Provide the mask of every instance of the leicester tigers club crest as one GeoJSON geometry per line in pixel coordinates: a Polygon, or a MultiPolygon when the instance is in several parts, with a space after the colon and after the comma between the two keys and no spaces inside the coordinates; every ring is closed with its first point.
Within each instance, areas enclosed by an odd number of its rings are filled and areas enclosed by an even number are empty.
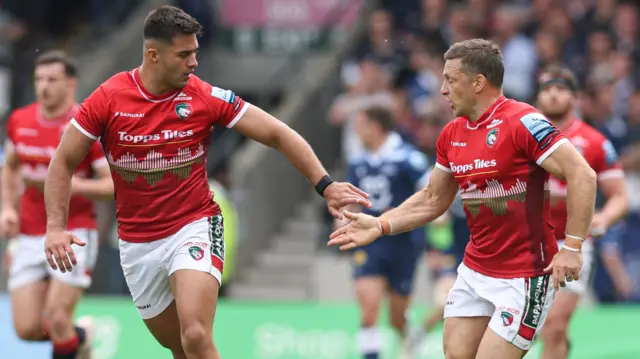
{"type": "Polygon", "coordinates": [[[204,256],[204,252],[203,249],[197,246],[191,246],[188,250],[192,258],[197,261],[201,260],[204,256]]]}
{"type": "Polygon", "coordinates": [[[192,112],[192,108],[191,104],[187,103],[179,103],[175,105],[175,111],[178,116],[183,120],[185,120],[191,116],[192,112]]]}
{"type": "Polygon", "coordinates": [[[486,143],[488,146],[489,147],[493,147],[497,141],[499,137],[499,130],[498,128],[494,128],[488,133],[486,139],[486,143]]]}

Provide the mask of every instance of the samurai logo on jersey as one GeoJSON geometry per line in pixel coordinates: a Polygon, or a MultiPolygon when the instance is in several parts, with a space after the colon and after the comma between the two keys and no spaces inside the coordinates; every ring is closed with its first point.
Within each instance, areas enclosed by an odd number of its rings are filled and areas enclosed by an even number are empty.
{"type": "Polygon", "coordinates": [[[450,168],[453,173],[460,174],[468,172],[473,170],[491,168],[497,165],[497,160],[487,160],[475,159],[472,163],[468,164],[461,165],[457,165],[450,161],[450,168]]]}

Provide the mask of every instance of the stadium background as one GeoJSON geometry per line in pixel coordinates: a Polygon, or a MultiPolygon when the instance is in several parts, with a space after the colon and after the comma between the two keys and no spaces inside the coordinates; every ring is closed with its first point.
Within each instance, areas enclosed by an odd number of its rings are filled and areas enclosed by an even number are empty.
{"type": "MultiPolygon", "coordinates": [[[[459,0],[183,0],[174,2],[200,20],[205,27],[198,75],[220,87],[227,87],[288,123],[309,140],[326,166],[339,179],[348,147],[343,145],[353,134],[348,121],[354,110],[373,103],[386,103],[394,109],[398,130],[433,158],[435,140],[444,123],[451,119],[450,110],[443,105],[439,93],[443,51],[454,41],[480,36],[494,39],[503,47],[506,69],[505,94],[516,99],[532,101],[537,70],[553,62],[566,62],[580,77],[581,116],[608,135],[622,156],[627,175],[632,208],[627,221],[612,229],[598,247],[598,259],[618,255],[624,262],[629,281],[609,276],[600,259],[591,292],[581,307],[572,325],[573,359],[640,359],[638,332],[640,320],[640,182],[640,32],[638,3],[609,0],[459,0]]],[[[332,225],[321,200],[305,181],[277,153],[221,129],[209,154],[210,179],[217,189],[227,222],[227,262],[225,296],[218,308],[215,334],[223,357],[266,359],[357,359],[354,337],[358,316],[350,288],[350,258],[323,246],[332,225]]],[[[0,5],[0,115],[4,121],[11,110],[33,101],[32,62],[41,50],[63,47],[78,59],[81,71],[79,101],[115,72],[139,65],[142,21],[150,9],[170,0],[1,0],[0,5]]],[[[101,253],[92,288],[80,305],[79,314],[94,314],[100,325],[97,343],[98,359],[161,358],[167,356],[146,331],[131,302],[120,269],[114,228],[113,203],[100,204],[101,253]]],[[[23,345],[14,337],[4,273],[0,277],[0,346],[3,358],[47,358],[48,345],[23,345]]],[[[431,300],[429,270],[436,261],[423,261],[417,280],[417,290],[410,315],[415,324],[431,300]]],[[[446,225],[427,229],[433,249],[447,246],[451,233],[446,225]]],[[[443,358],[439,335],[431,336],[422,349],[420,359],[443,358]]],[[[393,358],[395,344],[389,330],[385,358],[393,358]]]]}

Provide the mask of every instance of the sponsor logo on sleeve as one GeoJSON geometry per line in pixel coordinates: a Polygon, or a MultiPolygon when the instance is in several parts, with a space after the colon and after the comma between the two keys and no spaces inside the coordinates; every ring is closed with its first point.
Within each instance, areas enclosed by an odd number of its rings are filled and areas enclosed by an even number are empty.
{"type": "Polygon", "coordinates": [[[559,133],[557,129],[541,114],[537,113],[532,113],[524,116],[520,119],[521,122],[537,142],[541,150],[544,150],[551,145],[559,133]]]}
{"type": "Polygon", "coordinates": [[[221,100],[230,104],[234,104],[236,97],[235,93],[229,90],[222,89],[216,86],[212,87],[211,96],[215,97],[221,100]]]}
{"type": "Polygon", "coordinates": [[[605,156],[605,160],[607,165],[610,166],[614,165],[617,161],[618,160],[618,156],[616,151],[613,145],[609,140],[605,140],[602,145],[602,148],[604,152],[605,156]]]}

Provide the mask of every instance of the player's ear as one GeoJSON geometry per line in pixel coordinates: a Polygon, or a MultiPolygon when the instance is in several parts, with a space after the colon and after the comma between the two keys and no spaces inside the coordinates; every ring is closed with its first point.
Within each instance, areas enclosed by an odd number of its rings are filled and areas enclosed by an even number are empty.
{"type": "Polygon", "coordinates": [[[476,93],[478,93],[482,91],[486,85],[487,81],[487,80],[483,75],[479,74],[477,74],[474,78],[472,82],[472,86],[473,86],[476,93]]]}
{"type": "Polygon", "coordinates": [[[158,61],[158,50],[157,45],[154,41],[148,40],[146,40],[144,46],[144,56],[148,59],[153,63],[157,63],[158,61]]]}

